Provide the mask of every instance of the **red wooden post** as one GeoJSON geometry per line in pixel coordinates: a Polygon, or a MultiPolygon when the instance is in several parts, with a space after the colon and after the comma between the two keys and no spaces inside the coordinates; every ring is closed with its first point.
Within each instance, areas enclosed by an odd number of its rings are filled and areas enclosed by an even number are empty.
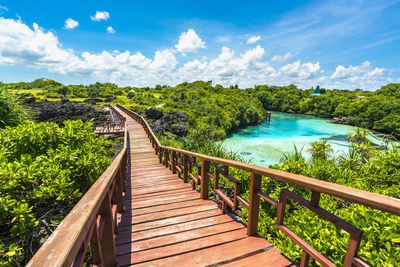
{"type": "Polygon", "coordinates": [[[249,192],[250,192],[249,201],[248,222],[247,230],[247,234],[248,236],[252,236],[257,235],[258,225],[259,209],[260,199],[258,195],[258,191],[260,191],[261,187],[261,175],[253,173],[251,175],[250,187],[249,192]]]}
{"type": "Polygon", "coordinates": [[[214,191],[218,189],[219,185],[219,172],[220,174],[219,169],[217,166],[215,169],[215,174],[214,187],[214,191]]]}
{"type": "Polygon", "coordinates": [[[159,162],[161,165],[162,161],[162,148],[160,147],[158,147],[158,152],[159,162]]]}
{"type": "Polygon", "coordinates": [[[183,156],[183,175],[184,183],[188,183],[188,157],[185,153],[183,156]]]}
{"type": "Polygon", "coordinates": [[[201,176],[201,198],[204,199],[208,199],[209,183],[209,176],[208,174],[210,166],[210,162],[205,160],[202,161],[201,176]]]}
{"type": "Polygon", "coordinates": [[[240,195],[239,188],[237,183],[235,183],[234,190],[234,210],[237,210],[238,208],[238,203],[237,196],[239,196],[240,195]]]}
{"type": "Polygon", "coordinates": [[[103,260],[103,266],[116,266],[116,252],[114,236],[113,222],[112,218],[111,199],[109,192],[107,192],[102,204],[100,211],[101,216],[104,216],[104,223],[103,230],[100,242],[101,253],[103,260]]]}
{"type": "Polygon", "coordinates": [[[127,152],[125,152],[125,153],[122,160],[121,165],[121,170],[122,188],[123,192],[126,192],[126,188],[127,172],[127,164],[128,166],[127,157],[127,152]]]}
{"type": "Polygon", "coordinates": [[[177,170],[176,171],[177,156],[175,151],[172,151],[172,156],[171,160],[172,166],[172,173],[175,174],[176,174],[177,170]]]}
{"type": "Polygon", "coordinates": [[[101,253],[101,249],[99,236],[98,229],[97,218],[96,218],[93,223],[93,227],[92,232],[93,230],[91,237],[90,242],[92,253],[92,261],[94,265],[100,266],[103,261],[101,253]]]}
{"type": "Polygon", "coordinates": [[[226,210],[227,210],[226,206],[227,206],[226,202],[222,200],[222,213],[225,214],[226,214],[226,210]]]}
{"type": "Polygon", "coordinates": [[[123,194],[123,182],[124,182],[122,173],[123,169],[121,165],[120,167],[117,176],[116,178],[115,176],[116,182],[116,187],[117,203],[117,211],[121,213],[124,211],[123,194]]]}
{"type": "Polygon", "coordinates": [[[309,265],[310,256],[309,255],[305,250],[303,250],[301,260],[300,266],[303,267],[308,267],[309,265]]]}
{"type": "Polygon", "coordinates": [[[164,164],[167,168],[168,166],[168,161],[169,157],[168,154],[168,150],[166,149],[164,149],[164,164]]]}

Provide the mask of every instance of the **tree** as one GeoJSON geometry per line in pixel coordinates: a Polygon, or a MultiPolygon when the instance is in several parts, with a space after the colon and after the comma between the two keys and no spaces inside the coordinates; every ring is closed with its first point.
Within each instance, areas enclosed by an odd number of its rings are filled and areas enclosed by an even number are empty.
{"type": "Polygon", "coordinates": [[[68,87],[64,86],[60,88],[59,88],[57,92],[58,93],[64,96],[65,98],[66,96],[70,91],[68,87]]]}
{"type": "Polygon", "coordinates": [[[312,142],[310,143],[311,147],[306,151],[311,152],[313,160],[314,159],[321,159],[326,160],[328,159],[328,155],[334,150],[331,147],[331,145],[327,143],[327,139],[323,139],[325,140],[312,142]]]}

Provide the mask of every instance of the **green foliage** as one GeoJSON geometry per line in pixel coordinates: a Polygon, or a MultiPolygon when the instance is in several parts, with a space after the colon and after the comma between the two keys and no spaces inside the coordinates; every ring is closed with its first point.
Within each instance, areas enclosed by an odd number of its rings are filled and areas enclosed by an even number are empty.
{"type": "MultiPolygon", "coordinates": [[[[400,178],[400,154],[398,149],[391,149],[387,151],[375,151],[367,161],[361,160],[362,156],[352,146],[348,153],[333,159],[326,159],[320,157],[311,161],[306,162],[297,149],[291,155],[287,155],[282,159],[282,163],[272,166],[273,168],[331,182],[348,186],[389,196],[399,198],[400,178]]],[[[364,233],[359,253],[361,257],[376,266],[396,266],[400,259],[400,218],[397,216],[345,201],[323,194],[320,203],[321,207],[361,229],[364,233]]],[[[349,234],[320,218],[311,212],[290,200],[285,217],[285,224],[304,240],[336,264],[340,266],[343,262],[349,238],[349,234]]],[[[300,261],[302,251],[297,245],[275,227],[276,219],[276,209],[267,203],[262,203],[260,214],[259,230],[262,235],[273,241],[274,245],[292,259],[296,261],[300,261]]],[[[309,190],[287,184],[268,178],[263,178],[262,191],[279,200],[279,194],[282,189],[286,188],[310,200],[310,194],[309,190]]],[[[247,209],[243,213],[247,216],[247,209]]]]}
{"type": "Polygon", "coordinates": [[[28,114],[23,107],[16,98],[14,94],[12,94],[9,90],[4,88],[5,87],[0,86],[0,128],[3,128],[7,126],[14,126],[29,118],[28,114]]]}
{"type": "Polygon", "coordinates": [[[306,151],[311,152],[312,158],[315,160],[321,159],[323,160],[327,160],[330,153],[333,152],[333,149],[332,149],[330,144],[327,143],[327,139],[323,139],[325,140],[312,142],[310,143],[311,147],[306,151]]]}
{"type": "MultiPolygon", "coordinates": [[[[38,225],[38,218],[53,208],[59,212],[66,214],[73,205],[90,187],[94,182],[110,164],[110,141],[100,138],[94,133],[90,122],[74,121],[66,121],[62,128],[53,123],[36,123],[27,121],[15,127],[7,127],[0,131],[0,222],[1,228],[4,233],[8,232],[10,236],[16,240],[20,240],[34,228],[38,225]]],[[[8,248],[8,252],[0,253],[0,264],[4,264],[19,253],[15,243],[11,243],[8,248]]]]}

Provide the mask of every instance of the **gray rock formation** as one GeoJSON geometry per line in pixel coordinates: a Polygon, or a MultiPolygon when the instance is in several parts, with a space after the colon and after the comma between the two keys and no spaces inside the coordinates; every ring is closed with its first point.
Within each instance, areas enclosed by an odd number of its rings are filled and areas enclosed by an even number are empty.
{"type": "Polygon", "coordinates": [[[161,119],[159,118],[163,117],[163,110],[154,108],[153,107],[149,107],[145,109],[145,112],[146,118],[151,119],[161,119]]]}
{"type": "MultiPolygon", "coordinates": [[[[183,112],[179,111],[172,111],[174,112],[169,112],[164,115],[157,120],[151,125],[153,130],[156,134],[161,134],[165,132],[170,132],[176,135],[181,137],[187,135],[189,130],[189,129],[186,125],[187,120],[188,122],[189,116],[183,112]]],[[[147,114],[147,108],[146,111],[146,117],[148,117],[147,114]]]]}

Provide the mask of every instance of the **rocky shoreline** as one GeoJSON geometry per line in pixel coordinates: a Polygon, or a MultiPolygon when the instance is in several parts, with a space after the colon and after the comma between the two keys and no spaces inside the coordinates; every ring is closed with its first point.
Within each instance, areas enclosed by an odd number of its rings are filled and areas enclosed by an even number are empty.
{"type": "Polygon", "coordinates": [[[180,111],[172,111],[165,113],[161,109],[157,109],[152,107],[145,108],[145,117],[149,122],[150,126],[155,134],[163,134],[166,132],[170,132],[178,137],[182,137],[188,135],[189,129],[186,125],[187,121],[189,120],[189,116],[185,113],[180,111]]]}
{"type": "Polygon", "coordinates": [[[61,126],[62,126],[64,121],[68,120],[72,120],[93,121],[94,126],[102,124],[111,121],[111,117],[109,111],[102,109],[97,109],[90,105],[79,102],[71,101],[66,98],[61,99],[61,101],[54,101],[42,100],[38,101],[33,97],[23,99],[23,101],[28,108],[28,109],[32,111],[33,115],[37,121],[42,122],[53,122],[61,126]]]}

